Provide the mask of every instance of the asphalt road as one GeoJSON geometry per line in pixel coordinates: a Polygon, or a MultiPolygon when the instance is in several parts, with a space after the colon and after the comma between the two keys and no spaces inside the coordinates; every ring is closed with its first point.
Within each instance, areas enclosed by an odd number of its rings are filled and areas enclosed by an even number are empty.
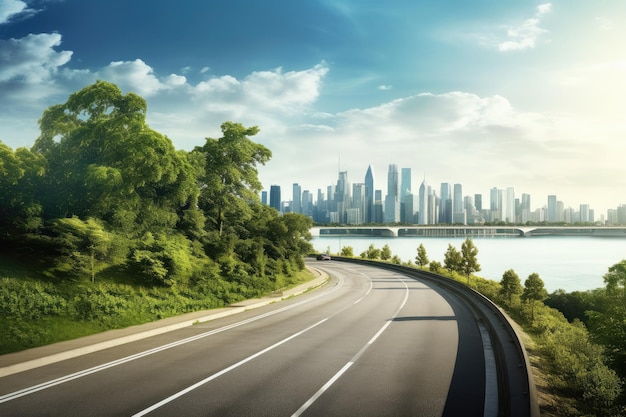
{"type": "Polygon", "coordinates": [[[328,272],[333,279],[325,287],[289,300],[35,369],[0,378],[0,416],[287,416],[484,416],[486,383],[489,391],[488,375],[480,328],[466,307],[451,294],[393,272],[366,266],[331,261],[317,262],[315,266],[328,272]]]}

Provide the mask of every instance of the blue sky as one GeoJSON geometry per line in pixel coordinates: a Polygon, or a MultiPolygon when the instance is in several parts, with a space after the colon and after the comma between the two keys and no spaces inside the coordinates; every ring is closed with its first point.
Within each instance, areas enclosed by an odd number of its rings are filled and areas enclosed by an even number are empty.
{"type": "Polygon", "coordinates": [[[531,193],[533,209],[547,204],[547,194],[556,194],[566,207],[588,202],[599,214],[626,202],[626,116],[626,24],[626,2],[604,0],[506,1],[490,0],[438,1],[276,0],[269,3],[251,0],[165,2],[152,0],[0,0],[0,140],[12,147],[31,146],[38,135],[37,120],[48,106],[65,102],[70,94],[100,79],[116,83],[125,92],[134,91],[148,100],[148,124],[171,138],[177,148],[190,150],[209,137],[220,137],[219,125],[228,120],[261,127],[261,133],[253,138],[273,150],[273,160],[258,170],[264,186],[281,185],[284,199],[291,199],[291,183],[297,182],[314,193],[336,181],[339,162],[351,182],[362,182],[369,163],[374,167],[376,186],[386,192],[386,175],[389,163],[413,169],[413,188],[416,192],[423,178],[438,192],[440,182],[462,183],[466,194],[482,193],[486,199],[490,188],[515,187],[516,195],[531,193]]]}

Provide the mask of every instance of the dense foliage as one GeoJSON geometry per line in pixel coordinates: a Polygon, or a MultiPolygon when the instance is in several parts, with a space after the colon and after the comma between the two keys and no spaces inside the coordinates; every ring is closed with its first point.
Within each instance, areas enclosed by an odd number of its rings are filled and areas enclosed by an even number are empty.
{"type": "Polygon", "coordinates": [[[175,149],[170,139],[146,125],[146,100],[133,93],[123,94],[115,84],[100,81],[71,95],[66,103],[52,106],[44,112],[39,122],[41,133],[31,149],[21,148],[13,150],[0,141],[0,250],[11,258],[37,262],[37,271],[43,271],[44,282],[3,282],[2,294],[33,293],[24,301],[39,307],[33,308],[8,299],[0,299],[5,317],[28,320],[21,312],[47,315],[61,310],[78,319],[93,319],[93,301],[100,298],[108,316],[124,308],[124,301],[105,301],[112,290],[96,284],[113,280],[121,284],[201,295],[208,301],[198,307],[213,306],[245,296],[256,295],[279,288],[304,268],[303,255],[310,252],[310,218],[297,214],[281,214],[260,202],[258,195],[262,187],[257,176],[257,166],[265,164],[271,157],[271,150],[249,139],[259,131],[257,127],[247,128],[237,123],[226,122],[221,126],[222,138],[209,138],[190,152],[175,149]],[[92,287],[80,296],[82,301],[60,300],[50,288],[51,283],[79,287],[88,282],[92,287]]]}

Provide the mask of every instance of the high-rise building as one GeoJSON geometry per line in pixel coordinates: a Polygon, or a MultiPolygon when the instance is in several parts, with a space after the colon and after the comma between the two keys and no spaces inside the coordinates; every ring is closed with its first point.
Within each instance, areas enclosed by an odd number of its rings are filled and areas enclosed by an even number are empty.
{"type": "Polygon", "coordinates": [[[358,210],[358,223],[351,223],[354,224],[359,224],[363,223],[363,214],[365,210],[365,183],[356,183],[352,185],[352,199],[350,208],[358,210]]]}
{"type": "Polygon", "coordinates": [[[275,208],[277,211],[282,212],[281,190],[281,189],[279,185],[272,185],[270,188],[270,206],[275,208]]]}
{"type": "Polygon", "coordinates": [[[313,197],[309,190],[304,190],[302,193],[301,209],[300,213],[301,213],[307,216],[312,216],[312,204],[313,206],[312,199],[313,201],[312,196],[313,197]]]}
{"type": "Polygon", "coordinates": [[[405,197],[411,190],[411,168],[401,168],[401,173],[400,194],[399,196],[401,204],[405,202],[405,197]]]}
{"type": "Polygon", "coordinates": [[[452,224],[452,200],[451,187],[450,183],[441,183],[440,188],[440,198],[441,196],[440,210],[439,223],[452,224]]]}
{"type": "Polygon", "coordinates": [[[374,222],[374,185],[373,172],[370,164],[365,175],[365,202],[364,223],[370,223],[374,222]]]}
{"type": "Polygon", "coordinates": [[[301,187],[298,183],[294,183],[293,186],[292,202],[291,207],[291,211],[294,213],[302,213],[302,192],[301,187]]]}
{"type": "Polygon", "coordinates": [[[400,221],[400,211],[399,188],[398,168],[396,164],[390,164],[388,172],[388,191],[385,199],[384,218],[386,223],[395,223],[400,221]]]}
{"type": "Polygon", "coordinates": [[[513,223],[516,221],[515,212],[515,195],[513,187],[507,187],[504,193],[502,201],[503,205],[502,210],[503,215],[502,220],[508,223],[513,223]]]}
{"type": "Polygon", "coordinates": [[[557,196],[555,195],[548,195],[547,215],[546,218],[547,222],[556,222],[557,220],[557,196]]]}
{"type": "Polygon", "coordinates": [[[419,200],[418,219],[418,223],[423,225],[428,224],[429,214],[428,210],[429,206],[429,201],[428,188],[425,177],[419,188],[419,200]]]}
{"type": "Polygon", "coordinates": [[[335,188],[334,198],[334,202],[336,206],[336,210],[338,214],[339,222],[344,224],[346,221],[346,209],[349,208],[349,185],[348,180],[347,171],[340,171],[339,174],[337,184],[335,188]]]}
{"type": "Polygon", "coordinates": [[[410,222],[409,218],[413,216],[410,214],[407,218],[406,201],[406,196],[411,193],[411,168],[401,168],[401,173],[400,192],[399,196],[400,204],[400,221],[404,223],[410,222]]]}

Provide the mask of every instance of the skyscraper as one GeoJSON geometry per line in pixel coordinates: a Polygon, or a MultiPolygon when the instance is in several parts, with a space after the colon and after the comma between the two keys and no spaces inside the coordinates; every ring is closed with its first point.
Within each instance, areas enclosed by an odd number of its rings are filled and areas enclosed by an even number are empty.
{"type": "Polygon", "coordinates": [[[451,187],[450,183],[441,183],[440,188],[440,193],[441,199],[440,210],[439,223],[452,224],[452,202],[451,187]]]}
{"type": "Polygon", "coordinates": [[[400,211],[401,209],[400,220],[402,222],[409,222],[412,220],[408,217],[412,217],[412,212],[411,214],[407,213],[406,206],[406,201],[407,195],[411,194],[411,168],[401,168],[401,177],[399,198],[400,204],[400,211]]]}
{"type": "Polygon", "coordinates": [[[298,183],[294,183],[293,186],[292,202],[291,207],[291,211],[294,213],[302,213],[302,192],[301,187],[298,183]]]}
{"type": "Polygon", "coordinates": [[[396,164],[390,164],[388,172],[388,192],[385,199],[384,217],[386,223],[394,223],[400,221],[400,212],[398,168],[396,164]]]}
{"type": "Polygon", "coordinates": [[[557,196],[555,195],[548,195],[547,217],[546,220],[549,222],[556,222],[557,220],[557,196]]]}
{"type": "Polygon", "coordinates": [[[373,173],[371,165],[369,165],[365,176],[365,203],[364,223],[370,223],[374,222],[374,202],[375,204],[374,195],[374,184],[373,173]]]}
{"type": "Polygon", "coordinates": [[[425,177],[419,188],[419,201],[418,220],[418,224],[428,224],[429,214],[428,210],[429,206],[429,199],[428,190],[425,177]]]}
{"type": "Polygon", "coordinates": [[[280,212],[282,211],[281,202],[281,189],[279,185],[272,185],[270,188],[270,206],[275,208],[276,210],[280,212]]]}

